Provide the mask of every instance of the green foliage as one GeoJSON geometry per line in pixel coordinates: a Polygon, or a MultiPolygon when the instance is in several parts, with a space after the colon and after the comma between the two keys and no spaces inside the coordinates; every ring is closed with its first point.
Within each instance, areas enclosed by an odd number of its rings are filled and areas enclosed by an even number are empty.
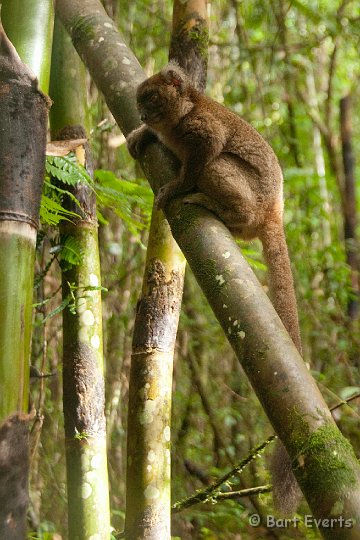
{"type": "MultiPolygon", "coordinates": [[[[286,230],[298,300],[305,359],[330,406],[352,395],[359,389],[358,356],[360,341],[358,328],[351,325],[346,311],[351,292],[343,239],[343,215],[339,188],[323,138],[321,148],[325,162],[326,202],[316,172],[313,111],[329,130],[335,142],[339,139],[338,104],[340,96],[353,91],[353,143],[356,157],[360,151],[359,92],[357,82],[360,76],[359,45],[359,3],[336,0],[295,0],[289,3],[242,0],[235,2],[213,2],[211,8],[211,46],[207,93],[241,115],[257,127],[274,148],[284,171],[285,212],[286,230]],[[310,104],[308,80],[313,74],[317,105],[310,104]],[[335,43],[337,48],[330,95],[331,61],[335,43]],[[324,244],[324,228],[329,225],[331,236],[331,245],[324,244]],[[286,48],[282,41],[285,28],[286,48]]],[[[107,412],[111,490],[113,504],[112,521],[117,530],[123,529],[125,500],[124,476],[127,415],[126,401],[133,321],[143,273],[144,253],[138,239],[147,240],[143,229],[148,223],[153,195],[135,169],[124,145],[114,148],[107,144],[118,131],[112,118],[106,118],[106,109],[101,97],[92,100],[95,156],[104,170],[96,170],[94,182],[86,177],[70,155],[66,158],[48,158],[42,213],[42,224],[52,226],[75,217],[63,208],[64,197],[72,197],[68,190],[79,181],[85,182],[96,192],[103,232],[101,251],[103,282],[109,290],[104,302],[105,348],[107,355],[107,412]]],[[[173,395],[172,462],[172,500],[176,501],[204,487],[200,479],[184,470],[184,461],[188,460],[213,480],[221,476],[259,440],[266,439],[271,429],[261,407],[202,294],[193,280],[187,279],[179,331],[173,395]],[[198,372],[210,409],[205,409],[186,359],[190,353],[196,356],[198,372]],[[220,441],[215,440],[214,428],[218,430],[220,441]]],[[[46,395],[46,412],[53,420],[43,425],[38,485],[32,481],[32,489],[41,494],[41,515],[52,518],[65,539],[64,464],[59,450],[63,443],[61,404],[61,381],[52,381],[51,391],[46,395]]],[[[117,24],[149,75],[167,62],[172,4],[170,0],[123,2],[117,24]]],[[[174,517],[173,535],[183,540],[216,539],[222,540],[251,539],[267,533],[248,526],[248,502],[227,501],[195,506],[174,517]]],[[[59,366],[59,328],[53,316],[64,308],[76,309],[76,298],[87,291],[71,291],[63,304],[54,309],[51,302],[58,288],[54,261],[73,264],[83,256],[71,241],[53,238],[49,264],[43,266],[42,277],[47,276],[46,287],[54,280],[53,291],[37,306],[47,308],[48,356],[51,366],[59,366]]],[[[354,402],[336,411],[337,422],[360,454],[359,422],[354,402]]],[[[243,473],[242,483],[248,487],[270,482],[266,458],[258,460],[243,473]]],[[[265,286],[267,278],[259,242],[242,243],[241,248],[265,286]]],[[[300,524],[298,530],[284,529],[274,532],[283,540],[298,538],[319,538],[319,533],[300,524]]],[[[265,513],[272,514],[271,497],[263,494],[257,501],[265,513]]],[[[37,358],[38,366],[42,358],[43,337],[40,333],[37,358]]],[[[336,151],[341,168],[341,148],[337,144],[336,151]]],[[[360,186],[358,182],[357,196],[360,201],[360,186]]],[[[45,328],[39,325],[34,334],[45,328]]]]}
{"type": "Polygon", "coordinates": [[[55,247],[58,249],[59,247],[59,261],[63,270],[68,268],[74,265],[79,265],[83,258],[83,252],[80,244],[78,240],[74,236],[68,235],[62,235],[61,240],[62,240],[61,245],[55,247]]]}
{"type": "MultiPolygon", "coordinates": [[[[141,185],[139,180],[135,183],[123,179],[117,178],[113,172],[104,170],[96,170],[95,173],[97,199],[100,208],[111,208],[127,225],[132,234],[148,226],[151,214],[153,199],[153,194],[151,190],[148,186],[141,185]],[[134,207],[141,210],[140,216],[133,212],[134,207]]],[[[103,216],[101,216],[101,222],[107,223],[103,216]]]]}
{"type": "MultiPolygon", "coordinates": [[[[97,170],[95,182],[89,175],[83,166],[78,165],[75,154],[71,153],[64,157],[47,156],[46,163],[46,176],[40,212],[41,221],[43,225],[57,226],[62,220],[73,220],[78,214],[65,208],[63,204],[64,197],[69,197],[80,209],[80,203],[68,188],[73,187],[82,182],[91,187],[97,195],[98,217],[103,224],[108,223],[102,212],[105,209],[111,209],[121,218],[134,235],[149,225],[153,198],[152,190],[147,186],[117,178],[111,171],[97,170]]],[[[63,258],[71,264],[71,246],[63,246],[63,258]]],[[[74,249],[72,253],[75,258],[79,256],[74,249]]]]}
{"type": "Polygon", "coordinates": [[[93,182],[91,178],[84,167],[77,163],[75,154],[71,152],[66,157],[47,156],[46,163],[46,171],[48,175],[59,180],[64,184],[71,186],[73,186],[82,181],[89,185],[93,185],[93,182]]]}
{"type": "Polygon", "coordinates": [[[40,525],[38,531],[36,532],[29,532],[27,535],[27,539],[30,540],[53,540],[54,536],[54,533],[56,533],[56,528],[54,524],[52,522],[48,521],[43,521],[40,525]]]}
{"type": "Polygon", "coordinates": [[[63,220],[70,220],[71,218],[76,216],[76,214],[72,212],[65,209],[58,200],[54,192],[58,191],[58,189],[52,187],[48,191],[49,184],[47,181],[44,185],[44,193],[42,194],[40,212],[40,218],[42,225],[56,226],[63,220]]]}
{"type": "MultiPolygon", "coordinates": [[[[68,282],[69,293],[67,295],[58,306],[41,319],[40,324],[44,324],[50,319],[56,315],[60,313],[67,307],[71,313],[75,315],[77,309],[78,301],[83,298],[87,298],[87,292],[97,290],[107,292],[107,288],[100,286],[92,286],[78,287],[73,284],[68,282]]],[[[33,304],[33,308],[41,308],[47,304],[53,299],[54,295],[49,296],[51,297],[45,299],[41,302],[33,304]]]]}
{"type": "Polygon", "coordinates": [[[76,156],[71,152],[67,157],[61,157],[47,156],[46,161],[46,174],[40,210],[40,218],[42,225],[56,226],[63,220],[70,220],[76,218],[76,213],[63,207],[63,201],[64,197],[68,197],[79,206],[77,199],[74,196],[65,186],[74,186],[79,182],[83,181],[90,185],[92,181],[85,169],[76,163],[76,156]]]}

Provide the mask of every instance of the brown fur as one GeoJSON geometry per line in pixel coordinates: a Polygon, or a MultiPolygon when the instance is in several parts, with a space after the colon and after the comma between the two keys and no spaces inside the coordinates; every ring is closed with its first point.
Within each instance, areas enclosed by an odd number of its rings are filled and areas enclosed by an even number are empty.
{"type": "Polygon", "coordinates": [[[137,99],[140,115],[145,123],[128,136],[128,148],[133,157],[137,158],[144,145],[156,136],[177,156],[182,164],[179,177],[162,188],[156,198],[156,206],[162,209],[173,196],[193,193],[184,200],[205,206],[219,217],[236,237],[247,239],[259,237],[262,242],[270,276],[270,287],[274,306],[298,349],[301,353],[301,343],[297,315],[296,301],[283,226],[282,172],[275,154],[269,145],[253,127],[231,111],[197,91],[177,64],[171,62],[162,71],[143,82],[138,88],[137,99]]]}
{"type": "MultiPolygon", "coordinates": [[[[156,136],[180,159],[181,167],[179,177],[161,188],[156,197],[157,208],[163,208],[172,197],[189,193],[184,201],[202,205],[216,214],[236,237],[247,239],[259,237],[263,245],[264,254],[269,270],[270,291],[275,308],[300,353],[302,349],[293,281],[283,225],[283,177],[277,158],[269,145],[254,128],[234,113],[197,91],[177,64],[171,62],[162,71],[143,82],[137,90],[137,102],[141,118],[145,123],[130,134],[127,141],[130,154],[136,159],[147,143],[156,136]]],[[[281,511],[286,513],[290,510],[287,503],[289,484],[293,486],[294,493],[299,493],[291,468],[291,462],[282,444],[275,453],[275,462],[282,463],[282,468],[272,467],[276,494],[275,501],[281,511]]]]}

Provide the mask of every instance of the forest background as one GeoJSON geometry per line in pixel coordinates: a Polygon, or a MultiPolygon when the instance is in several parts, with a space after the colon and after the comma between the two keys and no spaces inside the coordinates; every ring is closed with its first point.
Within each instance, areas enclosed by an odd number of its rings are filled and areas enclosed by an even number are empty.
{"type": "MultiPolygon", "coordinates": [[[[347,108],[353,131],[347,131],[355,157],[359,148],[359,30],[360,10],[356,2],[320,0],[312,3],[304,0],[238,1],[212,3],[209,7],[210,35],[207,94],[244,117],[270,142],[282,165],[284,177],[286,231],[297,294],[304,353],[304,357],[330,407],[360,392],[358,369],[360,340],[357,315],[358,266],[357,221],[359,187],[352,181],[359,175],[356,167],[351,178],[344,174],[342,136],[350,124],[340,112],[347,108]]],[[[177,501],[222,475],[273,431],[191,272],[187,270],[175,355],[172,434],[172,500],[177,501]]],[[[104,349],[106,364],[106,415],[112,526],[121,531],[124,523],[128,382],[134,314],[142,283],[152,199],[151,191],[126,150],[125,141],[94,84],[87,78],[92,130],[91,141],[97,182],[125,180],[142,187],[132,191],[119,181],[117,198],[101,198],[98,213],[103,297],[104,349]]],[[[56,255],[59,238],[44,207],[37,251],[32,350],[31,364],[40,368],[46,363],[46,371],[55,374],[46,381],[43,409],[45,418],[31,473],[31,518],[40,538],[66,538],[66,495],[61,370],[61,312],[64,308],[59,289],[60,271],[56,255]]],[[[173,3],[166,0],[128,2],[104,0],[104,5],[149,76],[167,63],[173,3]]],[[[246,518],[255,509],[244,501],[225,501],[194,506],[173,518],[173,535],[181,538],[232,539],[258,537],[246,518]]],[[[336,411],[336,420],[358,453],[360,444],[356,400],[336,411]]],[[[247,487],[269,483],[268,452],[245,470],[242,479],[247,487]]],[[[258,242],[241,244],[244,253],[266,289],[266,271],[258,242]]],[[[276,538],[303,538],[305,534],[301,527],[276,538]]],[[[31,401],[39,403],[39,382],[31,384],[31,401]]],[[[263,494],[256,504],[271,509],[271,496],[263,494]]],[[[307,538],[317,537],[317,532],[306,531],[307,538]]]]}

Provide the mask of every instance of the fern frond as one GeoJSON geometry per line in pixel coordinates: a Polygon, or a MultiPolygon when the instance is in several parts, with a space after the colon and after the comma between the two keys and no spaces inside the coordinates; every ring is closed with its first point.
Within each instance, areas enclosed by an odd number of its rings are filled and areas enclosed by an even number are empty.
{"type": "Polygon", "coordinates": [[[77,216],[77,214],[73,212],[69,211],[62,207],[60,203],[55,200],[44,194],[43,193],[41,200],[40,215],[40,219],[42,223],[54,226],[58,225],[62,220],[66,220],[70,221],[70,218],[77,216]]]}
{"type": "MultiPolygon", "coordinates": [[[[110,208],[126,223],[132,233],[135,234],[149,225],[153,199],[153,193],[149,187],[130,182],[116,177],[113,172],[105,170],[95,170],[96,186],[96,191],[98,206],[110,208]],[[134,205],[140,209],[141,215],[136,214],[133,210],[134,205]]],[[[100,213],[99,220],[102,217],[100,213]]]]}
{"type": "Polygon", "coordinates": [[[67,157],[47,156],[46,161],[46,171],[49,176],[53,177],[66,184],[74,186],[79,182],[84,182],[89,185],[93,186],[93,181],[87,172],[85,168],[78,164],[73,153],[70,153],[67,157]]]}
{"type": "Polygon", "coordinates": [[[77,239],[73,236],[69,235],[63,235],[61,241],[61,246],[60,254],[59,258],[63,266],[64,261],[70,265],[77,265],[81,263],[84,254],[80,244],[77,239]]]}

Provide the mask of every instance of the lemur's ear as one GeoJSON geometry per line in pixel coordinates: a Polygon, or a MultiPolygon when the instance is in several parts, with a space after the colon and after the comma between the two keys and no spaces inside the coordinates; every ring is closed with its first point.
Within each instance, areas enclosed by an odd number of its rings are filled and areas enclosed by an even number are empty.
{"type": "Polygon", "coordinates": [[[178,88],[181,94],[184,90],[188,82],[187,76],[177,63],[172,61],[166,66],[161,70],[161,74],[165,80],[167,84],[171,85],[178,88]]]}

